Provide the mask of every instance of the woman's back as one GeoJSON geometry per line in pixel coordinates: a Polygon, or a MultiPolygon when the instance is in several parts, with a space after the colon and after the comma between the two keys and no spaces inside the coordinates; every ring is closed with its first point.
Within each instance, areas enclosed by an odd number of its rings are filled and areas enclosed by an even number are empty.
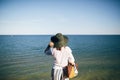
{"type": "Polygon", "coordinates": [[[66,47],[62,47],[61,50],[56,50],[58,49],[54,48],[53,47],[52,54],[54,58],[54,66],[59,66],[64,67],[68,65],[68,61],[74,62],[74,60],[71,49],[67,46],[66,47]]]}

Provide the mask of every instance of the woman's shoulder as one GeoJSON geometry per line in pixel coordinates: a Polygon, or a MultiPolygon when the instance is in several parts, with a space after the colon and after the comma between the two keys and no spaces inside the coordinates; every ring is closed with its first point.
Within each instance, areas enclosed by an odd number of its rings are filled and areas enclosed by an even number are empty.
{"type": "Polygon", "coordinates": [[[68,51],[72,52],[71,48],[68,46],[67,46],[64,48],[68,51]]]}
{"type": "MultiPolygon", "coordinates": [[[[68,46],[64,46],[66,47],[62,47],[61,50],[66,50],[70,52],[72,51],[70,47],[68,46]]],[[[53,48],[52,51],[54,52],[58,52],[61,51],[56,49],[56,48],[53,48]]]]}
{"type": "Polygon", "coordinates": [[[70,47],[69,46],[65,46],[66,49],[70,49],[70,47]]]}

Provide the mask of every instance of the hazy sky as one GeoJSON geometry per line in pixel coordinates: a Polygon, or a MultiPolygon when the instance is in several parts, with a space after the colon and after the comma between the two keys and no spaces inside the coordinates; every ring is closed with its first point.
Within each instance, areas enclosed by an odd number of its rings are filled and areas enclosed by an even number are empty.
{"type": "Polygon", "coordinates": [[[0,34],[55,34],[59,32],[63,33],[64,34],[120,34],[120,4],[119,0],[0,0],[0,34]]]}

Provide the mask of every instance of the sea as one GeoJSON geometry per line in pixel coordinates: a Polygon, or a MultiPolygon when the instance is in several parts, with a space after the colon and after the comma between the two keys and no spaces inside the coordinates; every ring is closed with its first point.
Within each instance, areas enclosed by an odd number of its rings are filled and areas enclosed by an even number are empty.
{"type": "MultiPolygon", "coordinates": [[[[53,35],[0,35],[0,80],[51,80],[51,71],[53,63],[53,57],[49,55],[49,56],[44,53],[44,51],[50,41],[50,37],[53,35]]],[[[69,80],[120,80],[120,35],[66,35],[69,39],[68,46],[71,48],[72,52],[72,53],[75,59],[75,61],[78,65],[78,72],[79,72],[78,76],[69,80]]]]}

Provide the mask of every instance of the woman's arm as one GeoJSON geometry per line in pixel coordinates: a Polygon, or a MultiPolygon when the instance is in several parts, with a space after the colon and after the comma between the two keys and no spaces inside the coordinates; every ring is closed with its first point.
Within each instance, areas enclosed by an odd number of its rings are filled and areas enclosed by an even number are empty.
{"type": "Polygon", "coordinates": [[[69,57],[68,60],[70,64],[74,65],[75,64],[75,60],[73,54],[72,55],[72,51],[68,46],[67,48],[69,53],[69,57]]]}
{"type": "Polygon", "coordinates": [[[44,52],[45,54],[46,52],[47,51],[50,49],[50,46],[48,45],[44,52]]]}
{"type": "Polygon", "coordinates": [[[44,53],[48,55],[52,55],[52,49],[54,45],[54,43],[52,42],[50,42],[44,52],[44,53]]]}

